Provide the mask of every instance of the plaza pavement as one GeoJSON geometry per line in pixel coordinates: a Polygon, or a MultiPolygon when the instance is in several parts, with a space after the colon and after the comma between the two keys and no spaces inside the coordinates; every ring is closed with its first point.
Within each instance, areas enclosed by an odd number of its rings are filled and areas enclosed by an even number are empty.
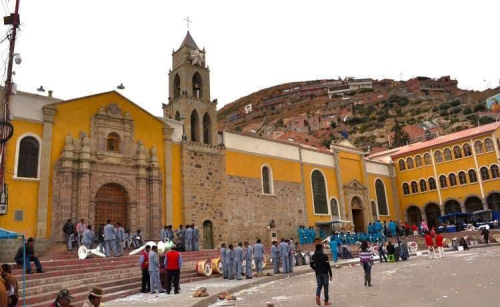
{"type": "MultiPolygon", "coordinates": [[[[175,306],[181,306],[204,307],[217,303],[217,306],[234,306],[234,304],[239,304],[239,301],[233,302],[218,302],[217,294],[226,291],[233,293],[256,287],[260,285],[272,282],[278,282],[295,281],[299,275],[311,274],[313,270],[307,265],[294,267],[294,273],[290,274],[282,274],[271,276],[267,276],[250,279],[244,279],[240,281],[232,280],[224,280],[221,278],[214,278],[185,284],[181,284],[181,293],[176,295],[172,294],[168,295],[166,293],[153,295],[148,293],[143,293],[117,299],[106,303],[106,307],[131,306],[135,307],[164,305],[175,306]],[[201,287],[205,287],[210,295],[204,298],[193,298],[191,294],[201,287]]],[[[359,258],[354,258],[346,260],[340,259],[336,264],[340,266],[356,266],[359,262],[359,258]]],[[[401,263],[411,264],[412,260],[416,259],[414,253],[409,262],[400,262],[401,263]]],[[[264,272],[271,273],[269,262],[264,272]]],[[[471,249],[486,247],[486,245],[479,245],[477,246],[472,246],[471,249]]],[[[427,258],[426,251],[420,251],[424,254],[418,258],[427,258]]],[[[313,289],[308,285],[308,296],[313,289]]],[[[341,271],[335,270],[334,276],[341,271]]],[[[489,246],[495,246],[498,244],[492,244],[489,246]]],[[[445,249],[450,253],[451,249],[445,249]]],[[[264,305],[254,305],[252,306],[266,306],[264,305]]],[[[500,253],[500,247],[496,247],[498,248],[500,253]]],[[[379,257],[375,257],[377,261],[379,257]]],[[[378,268],[377,264],[374,268],[378,268]]]]}

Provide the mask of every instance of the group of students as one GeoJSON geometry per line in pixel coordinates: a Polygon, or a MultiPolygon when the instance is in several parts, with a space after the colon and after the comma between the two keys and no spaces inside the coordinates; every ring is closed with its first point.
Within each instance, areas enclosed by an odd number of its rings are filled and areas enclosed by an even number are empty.
{"type": "Polygon", "coordinates": [[[239,243],[234,248],[233,244],[226,245],[226,243],[221,243],[220,254],[220,259],[222,266],[222,271],[223,279],[235,280],[242,280],[243,272],[243,260],[245,263],[246,279],[253,279],[252,266],[252,261],[255,260],[256,272],[256,277],[262,274],[264,255],[264,247],[259,238],[252,247],[249,242],[239,243]]]}
{"type": "MultiPolygon", "coordinates": [[[[307,228],[306,227],[301,225],[298,229],[298,233],[299,243],[302,244],[308,244],[313,243],[316,238],[317,234],[313,227],[311,226],[307,228]]],[[[324,236],[320,236],[321,238],[324,236]]]]}

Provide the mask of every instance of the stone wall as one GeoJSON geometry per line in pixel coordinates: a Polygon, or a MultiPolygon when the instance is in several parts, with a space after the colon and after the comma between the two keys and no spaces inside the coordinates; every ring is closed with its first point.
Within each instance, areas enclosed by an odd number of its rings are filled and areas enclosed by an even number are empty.
{"type": "Polygon", "coordinates": [[[197,143],[183,142],[181,155],[182,173],[183,201],[184,224],[188,224],[195,223],[200,230],[200,248],[203,248],[203,222],[208,220],[212,222],[213,236],[214,247],[222,241],[223,235],[227,234],[229,230],[224,225],[228,223],[228,218],[223,207],[223,200],[225,196],[225,161],[224,148],[219,146],[215,146],[197,143]]]}
{"type": "Polygon", "coordinates": [[[275,195],[266,195],[262,194],[262,185],[260,179],[231,176],[226,176],[226,183],[225,207],[227,212],[227,227],[224,237],[227,242],[232,243],[247,241],[254,243],[257,238],[260,238],[266,245],[270,244],[268,228],[270,221],[274,219],[277,232],[279,239],[292,237],[297,238],[297,229],[299,225],[306,224],[303,213],[305,209],[303,199],[304,190],[302,184],[289,182],[278,181],[274,181],[274,189],[275,195]]]}

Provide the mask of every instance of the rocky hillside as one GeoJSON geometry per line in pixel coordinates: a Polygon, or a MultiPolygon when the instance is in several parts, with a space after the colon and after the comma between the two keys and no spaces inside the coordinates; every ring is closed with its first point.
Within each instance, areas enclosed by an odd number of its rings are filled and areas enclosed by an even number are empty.
{"type": "Polygon", "coordinates": [[[268,138],[294,141],[299,138],[328,147],[331,142],[347,137],[359,147],[368,150],[393,147],[408,143],[419,141],[493,121],[499,114],[487,112],[485,99],[500,92],[500,88],[486,90],[482,92],[461,90],[457,86],[457,81],[444,77],[437,79],[422,78],[405,81],[360,79],[342,80],[321,80],[283,84],[258,91],[226,105],[218,111],[219,128],[240,131],[268,138]],[[425,137],[419,135],[428,130],[425,137]]]}

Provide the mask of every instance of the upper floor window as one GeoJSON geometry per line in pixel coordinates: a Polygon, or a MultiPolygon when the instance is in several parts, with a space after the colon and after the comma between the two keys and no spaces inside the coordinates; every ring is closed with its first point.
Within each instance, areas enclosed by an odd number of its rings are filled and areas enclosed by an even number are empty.
{"type": "Polygon", "coordinates": [[[447,147],[444,151],[445,162],[446,161],[451,161],[452,159],[452,154],[450,149],[448,148],[447,147]]]}
{"type": "Polygon", "coordinates": [[[465,172],[461,171],[458,174],[459,179],[459,183],[462,185],[467,183],[467,180],[465,172]]]}
{"type": "Polygon", "coordinates": [[[435,155],[435,159],[436,163],[440,163],[443,162],[443,159],[441,151],[437,150],[434,154],[435,155]]]}
{"type": "Polygon", "coordinates": [[[468,144],[464,144],[463,146],[464,156],[467,157],[471,156],[472,155],[471,146],[468,144]]]}
{"type": "Polygon", "coordinates": [[[386,194],[385,186],[382,180],[381,179],[377,179],[375,183],[376,194],[377,198],[378,211],[379,215],[387,215],[389,214],[388,210],[388,206],[386,194]]]}
{"type": "Polygon", "coordinates": [[[411,184],[411,189],[412,193],[418,193],[418,186],[416,181],[412,181],[411,184]]]}
{"type": "Polygon", "coordinates": [[[455,159],[459,159],[462,158],[461,148],[459,146],[455,146],[453,149],[455,159]]]}
{"type": "Polygon", "coordinates": [[[494,151],[493,141],[489,138],[487,138],[484,142],[485,147],[486,151],[486,152],[490,152],[494,151]]]}
{"type": "Polygon", "coordinates": [[[499,178],[500,176],[499,171],[499,167],[497,165],[493,165],[490,167],[491,173],[491,175],[492,179],[499,178]]]}
{"type": "Polygon", "coordinates": [[[413,159],[410,157],[408,157],[406,163],[407,161],[407,167],[408,169],[412,169],[414,168],[413,159]]]}
{"type": "Polygon", "coordinates": [[[311,179],[312,184],[313,200],[314,210],[316,214],[328,214],[328,206],[327,197],[326,182],[323,174],[319,170],[315,170],[312,172],[311,179]]]}
{"type": "Polygon", "coordinates": [[[406,195],[410,194],[409,187],[410,186],[406,183],[403,183],[403,194],[406,195]]]}
{"type": "Polygon", "coordinates": [[[483,145],[481,141],[480,142],[479,140],[474,143],[474,147],[476,152],[476,154],[482,154],[484,151],[483,145]]]}
{"type": "Polygon", "coordinates": [[[336,199],[334,198],[332,198],[330,202],[331,210],[331,214],[333,218],[333,220],[338,220],[340,219],[340,215],[338,203],[336,199]]]}
{"type": "Polygon", "coordinates": [[[428,181],[429,185],[429,190],[436,190],[437,186],[436,188],[436,183],[435,179],[431,177],[431,179],[430,177],[428,181]]]}
{"type": "Polygon", "coordinates": [[[422,181],[421,179],[419,183],[420,185],[420,191],[422,192],[426,192],[427,190],[427,184],[425,180],[423,178],[422,181]]]}
{"type": "Polygon", "coordinates": [[[468,171],[469,178],[469,182],[472,183],[478,182],[477,181],[477,175],[475,170],[472,169],[468,171]]]}
{"type": "Polygon", "coordinates": [[[442,188],[446,188],[447,186],[447,181],[446,176],[442,175],[439,178],[440,183],[440,187],[442,188]]]}
{"type": "Polygon", "coordinates": [[[25,178],[38,178],[39,153],[40,149],[40,145],[38,141],[35,137],[27,136],[22,138],[19,144],[17,164],[17,172],[15,176],[25,178]]]}
{"type": "Polygon", "coordinates": [[[263,166],[261,171],[262,173],[262,188],[263,194],[273,194],[273,187],[272,174],[271,170],[269,166],[263,166]]]}
{"type": "Polygon", "coordinates": [[[116,133],[112,132],[114,133],[110,133],[107,138],[107,151],[119,152],[120,142],[120,136],[116,133]]]}
{"type": "Polygon", "coordinates": [[[399,166],[399,170],[402,171],[404,171],[406,169],[405,165],[405,161],[402,159],[401,158],[398,162],[399,166]]]}
{"type": "Polygon", "coordinates": [[[457,182],[456,175],[452,173],[452,174],[449,175],[449,178],[450,186],[452,186],[452,187],[457,185],[457,182]]]}
{"type": "Polygon", "coordinates": [[[420,155],[417,155],[415,158],[415,163],[416,167],[421,167],[422,165],[422,159],[420,155]]]}
{"type": "Polygon", "coordinates": [[[483,181],[488,180],[490,179],[489,175],[489,171],[487,167],[483,167],[480,169],[481,177],[481,178],[483,181]]]}
{"type": "Polygon", "coordinates": [[[431,157],[429,153],[425,153],[424,156],[424,162],[426,166],[431,165],[432,163],[431,157]]]}

